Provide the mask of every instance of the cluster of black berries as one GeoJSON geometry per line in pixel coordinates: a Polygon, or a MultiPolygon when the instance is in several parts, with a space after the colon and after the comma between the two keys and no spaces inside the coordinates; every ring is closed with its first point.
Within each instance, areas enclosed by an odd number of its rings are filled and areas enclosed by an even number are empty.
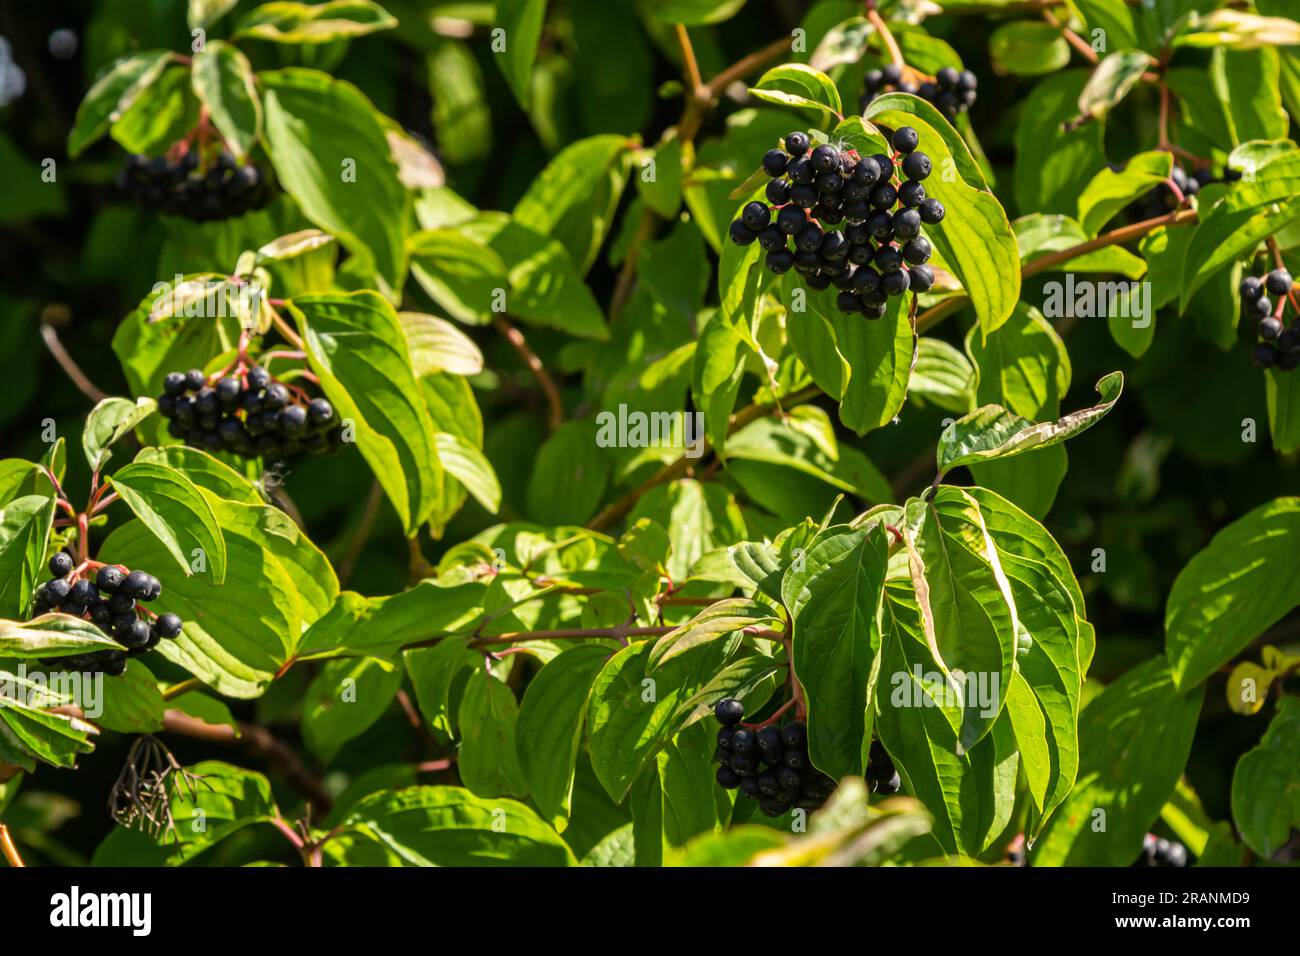
{"type": "Polygon", "coordinates": [[[844,313],[862,313],[872,320],[886,314],[887,297],[928,291],[934,283],[930,241],[922,234],[922,224],[936,224],[944,219],[945,209],[937,199],[927,198],[922,182],[933,170],[929,156],[916,150],[919,135],[910,127],[901,127],[891,137],[895,155],[879,154],[865,157],[824,144],[812,149],[808,134],[796,131],[784,137],[784,149],[771,149],[762,160],[763,169],[772,179],[765,192],[771,207],[760,201],[748,202],[730,228],[731,239],[742,247],[756,241],[767,251],[766,267],[779,274],[795,269],[812,289],[821,290],[833,284],[840,291],[836,305],[844,313]],[[846,222],[844,229],[827,229],[846,222]]]}
{"type": "Polygon", "coordinates": [[[194,221],[213,221],[235,217],[266,205],[272,195],[268,179],[253,165],[240,165],[231,154],[223,151],[206,167],[200,166],[198,151],[190,150],[178,159],[132,155],[117,176],[116,183],[120,191],[140,204],[164,213],[179,215],[194,221]]]}
{"type": "Polygon", "coordinates": [[[879,741],[873,740],[870,749],[866,771],[866,779],[871,792],[885,796],[897,793],[901,787],[901,779],[892,761],[879,741]]]}
{"type": "Polygon", "coordinates": [[[164,394],[158,398],[158,412],[169,421],[169,431],[184,442],[209,451],[226,451],[243,458],[283,458],[302,450],[315,455],[337,450],[342,441],[342,426],[330,402],[322,397],[311,399],[275,380],[264,367],[256,366],[227,375],[210,384],[201,369],[168,373],[164,379],[164,394]]]}
{"type": "Polygon", "coordinates": [[[156,600],[162,594],[162,585],[155,576],[139,570],[129,570],[119,565],[100,565],[93,581],[79,568],[68,551],[59,551],[49,561],[49,571],[54,576],[36,590],[33,608],[33,616],[55,611],[90,620],[129,651],[107,650],[42,660],[47,665],[119,676],[125,671],[128,656],[138,656],[154,648],[162,638],[175,639],[181,632],[183,620],[173,612],[156,614],[140,605],[156,600]]]}
{"type": "Polygon", "coordinates": [[[1300,366],[1300,317],[1288,328],[1284,326],[1282,318],[1293,284],[1292,276],[1284,269],[1278,268],[1262,277],[1248,276],[1240,283],[1239,291],[1244,315],[1248,318],[1258,320],[1258,332],[1262,341],[1255,347],[1254,364],[1261,369],[1273,367],[1286,372],[1300,366]]]}
{"type": "Polygon", "coordinates": [[[869,103],[878,96],[890,92],[902,92],[919,96],[932,104],[952,122],[960,112],[968,110],[976,101],[977,77],[971,71],[945,67],[938,71],[934,80],[917,83],[905,80],[899,65],[891,64],[881,69],[867,71],[864,75],[864,92],[860,101],[860,109],[864,111],[869,103]]]}
{"type": "Polygon", "coordinates": [[[1147,833],[1144,837],[1141,855],[1132,866],[1137,868],[1186,867],[1188,862],[1187,849],[1183,844],[1147,833]]]}
{"type": "MultiPolygon", "coordinates": [[[[1130,221],[1138,222],[1166,215],[1182,206],[1178,195],[1168,184],[1161,182],[1153,189],[1129,204],[1125,211],[1130,221]]],[[[1200,189],[1214,182],[1222,181],[1226,182],[1240,179],[1241,173],[1226,168],[1222,179],[1217,179],[1209,168],[1196,169],[1190,176],[1176,164],[1172,168],[1170,178],[1184,199],[1196,195],[1200,189]]],[[[1122,167],[1111,165],[1113,170],[1117,171],[1122,167]]]]}
{"type": "Polygon", "coordinates": [[[758,800],[762,812],[769,817],[779,816],[794,807],[811,811],[821,807],[834,789],[834,781],[814,768],[808,755],[806,725],[795,720],[782,727],[769,725],[753,730],[739,726],[745,709],[736,699],[724,699],[715,706],[715,716],[723,726],[718,732],[715,759],[721,764],[716,774],[717,783],[725,789],[735,789],[758,800]]]}

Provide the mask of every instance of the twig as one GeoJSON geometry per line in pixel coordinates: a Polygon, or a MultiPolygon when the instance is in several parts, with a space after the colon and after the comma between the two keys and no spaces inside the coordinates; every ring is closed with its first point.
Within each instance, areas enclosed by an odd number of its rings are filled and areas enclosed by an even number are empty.
{"type": "Polygon", "coordinates": [[[791,51],[791,38],[783,37],[738,61],[718,74],[707,84],[712,98],[716,100],[730,84],[741,79],[784,54],[791,51]]]}
{"type": "Polygon", "coordinates": [[[563,403],[558,388],[539,358],[529,345],[521,332],[502,315],[496,315],[493,320],[494,325],[514,348],[535,377],[545,395],[548,405],[548,424],[551,431],[555,431],[563,424],[565,416],[563,403]]]}
{"type": "Polygon", "coordinates": [[[891,63],[902,69],[905,65],[905,61],[901,50],[896,40],[893,36],[886,23],[877,11],[873,2],[868,2],[866,12],[866,18],[876,30],[889,55],[891,63]]]}
{"type": "Polygon", "coordinates": [[[707,97],[707,88],[703,82],[690,38],[685,26],[679,23],[675,27],[676,36],[683,56],[685,76],[691,95],[697,98],[702,98],[701,94],[707,97]]]}
{"type": "Polygon", "coordinates": [[[346,585],[372,530],[383,495],[380,483],[376,479],[372,484],[358,525],[343,559],[339,563],[337,572],[340,587],[346,585]]]}
{"type": "MultiPolygon", "coordinates": [[[[1026,278],[1051,269],[1091,251],[1143,237],[1157,228],[1187,224],[1196,221],[1197,213],[1193,210],[1180,210],[1162,216],[1121,227],[1074,246],[1036,258],[1021,267],[1021,278],[1026,278]]],[[[920,315],[917,320],[918,332],[924,332],[935,326],[945,317],[969,304],[969,297],[965,295],[954,295],[943,300],[920,315]]]]}
{"type": "Polygon", "coordinates": [[[9,866],[16,868],[24,868],[25,864],[20,855],[8,828],[4,823],[0,823],[0,848],[9,866]]]}
{"type": "Polygon", "coordinates": [[[1044,8],[1040,11],[1045,21],[1061,32],[1065,40],[1078,52],[1094,65],[1100,61],[1096,52],[1088,43],[1061,21],[1048,8],[1044,8]]]}
{"type": "Polygon", "coordinates": [[[332,798],[293,750],[263,727],[240,720],[237,728],[226,724],[214,725],[176,709],[167,709],[164,714],[164,729],[170,732],[209,741],[243,746],[251,754],[264,760],[282,772],[287,780],[322,814],[329,814],[333,803],[332,798]]]}
{"type": "Polygon", "coordinates": [[[41,322],[41,335],[47,347],[55,359],[72,381],[92,402],[97,403],[109,396],[90,381],[63,346],[55,329],[46,322],[41,322]]]}

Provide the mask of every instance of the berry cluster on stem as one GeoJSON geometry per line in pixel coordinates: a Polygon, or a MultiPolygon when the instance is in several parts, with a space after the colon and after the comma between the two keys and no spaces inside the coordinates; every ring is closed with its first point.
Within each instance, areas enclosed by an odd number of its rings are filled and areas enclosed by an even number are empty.
{"type": "Polygon", "coordinates": [[[840,292],[835,302],[840,311],[878,319],[886,313],[888,297],[928,291],[934,283],[934,272],[927,264],[933,249],[921,226],[942,222],[946,211],[938,200],[926,196],[923,180],[933,171],[930,158],[916,149],[920,138],[911,126],[895,130],[891,142],[893,153],[865,156],[827,144],[814,146],[807,132],[792,132],[784,138],[782,148],[772,149],[763,157],[762,168],[771,178],[765,193],[768,203],[756,200],[747,203],[730,227],[731,240],[742,247],[756,242],[768,252],[764,264],[779,275],[794,269],[811,289],[822,290],[833,284],[840,292]]]}
{"type": "Polygon", "coordinates": [[[1249,319],[1257,320],[1260,341],[1254,352],[1254,364],[1260,368],[1275,368],[1281,371],[1291,371],[1300,365],[1300,307],[1295,296],[1293,278],[1287,270],[1279,266],[1262,277],[1248,276],[1242,280],[1239,290],[1243,314],[1249,319]],[[1284,320],[1288,302],[1295,317],[1289,327],[1284,320]]]}
{"type": "Polygon", "coordinates": [[[834,781],[813,767],[808,753],[806,724],[795,719],[782,726],[767,722],[754,726],[743,725],[744,707],[737,699],[724,699],[715,706],[715,717],[722,726],[718,731],[715,759],[719,764],[715,779],[724,789],[733,789],[758,801],[761,811],[769,817],[779,816],[793,807],[811,811],[821,807],[834,789],[834,781]]]}
{"type": "Polygon", "coordinates": [[[932,79],[899,64],[891,63],[880,69],[868,70],[864,75],[864,91],[860,101],[860,110],[865,111],[869,103],[878,96],[891,92],[901,92],[919,96],[932,104],[951,121],[975,104],[978,81],[976,75],[967,69],[959,71],[952,67],[942,67],[932,79]]]}
{"type": "MultiPolygon", "coordinates": [[[[157,398],[159,413],[168,420],[169,433],[185,442],[211,452],[225,451],[242,458],[283,458],[301,451],[316,455],[338,450],[342,441],[342,425],[331,403],[323,397],[313,397],[297,384],[277,380],[269,371],[246,355],[246,341],[241,343],[240,355],[230,367],[209,377],[200,369],[168,373],[163,380],[163,394],[157,398]]],[[[302,352],[269,353],[282,358],[303,358],[302,352]]],[[[314,377],[304,370],[297,375],[310,381],[314,377]]]]}
{"type": "Polygon", "coordinates": [[[177,614],[169,612],[159,614],[144,606],[162,596],[162,586],[158,578],[147,572],[83,558],[80,562],[65,549],[53,554],[48,566],[52,577],[36,589],[32,608],[33,618],[54,611],[91,621],[125,648],[125,652],[113,649],[44,660],[44,664],[118,676],[125,672],[128,657],[141,655],[153,649],[163,639],[176,639],[182,631],[183,622],[177,614]]]}

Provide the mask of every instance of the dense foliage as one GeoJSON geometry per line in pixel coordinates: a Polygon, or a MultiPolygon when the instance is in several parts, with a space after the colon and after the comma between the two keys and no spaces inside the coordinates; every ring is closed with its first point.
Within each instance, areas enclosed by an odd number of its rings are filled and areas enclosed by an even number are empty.
{"type": "Polygon", "coordinates": [[[644,865],[1000,863],[1129,866],[1289,864],[1300,823],[1300,547],[1297,251],[1300,247],[1300,24],[1282,0],[879,1],[674,0],[331,1],[109,0],[0,18],[0,163],[5,171],[0,424],[9,445],[0,464],[0,849],[11,864],[644,865]]]}

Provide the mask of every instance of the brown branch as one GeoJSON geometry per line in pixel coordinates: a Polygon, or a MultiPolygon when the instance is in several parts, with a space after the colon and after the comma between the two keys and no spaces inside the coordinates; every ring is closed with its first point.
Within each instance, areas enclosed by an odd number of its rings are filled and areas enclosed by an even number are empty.
{"type": "Polygon", "coordinates": [[[690,95],[696,98],[702,98],[701,94],[707,95],[707,88],[703,81],[687,29],[683,24],[677,23],[675,27],[676,36],[683,55],[683,65],[685,77],[690,95]]]}
{"type": "Polygon", "coordinates": [[[9,866],[16,868],[24,868],[25,864],[14,843],[7,825],[0,823],[0,848],[9,866]]]}
{"type": "Polygon", "coordinates": [[[503,315],[496,315],[493,320],[493,324],[514,348],[536,379],[545,395],[548,406],[548,425],[551,431],[555,431],[564,422],[565,416],[563,404],[558,388],[539,358],[526,341],[522,333],[503,315]]]}
{"type": "Polygon", "coordinates": [[[224,724],[216,726],[179,710],[169,709],[164,712],[164,730],[202,740],[242,746],[252,755],[261,759],[282,773],[289,782],[323,815],[330,812],[334,800],[293,750],[263,727],[240,721],[237,728],[224,724]]]}
{"type": "Polygon", "coordinates": [[[338,565],[337,574],[340,587],[345,586],[372,531],[382,497],[382,488],[377,480],[372,482],[359,524],[353,536],[345,555],[338,565]]]}
{"type": "Polygon", "coordinates": [[[707,85],[712,98],[717,99],[731,83],[736,82],[770,62],[789,52],[791,48],[791,38],[783,37],[738,61],[715,76],[707,85]]]}
{"type": "Polygon", "coordinates": [[[902,69],[905,65],[905,60],[900,48],[884,20],[875,8],[874,3],[869,3],[866,12],[866,17],[878,34],[889,55],[891,63],[902,69]]]}
{"type": "Polygon", "coordinates": [[[1099,62],[1099,58],[1095,50],[1088,43],[1061,21],[1048,8],[1043,8],[1041,12],[1044,19],[1050,25],[1060,31],[1067,43],[1094,65],[1099,62]]]}
{"type": "Polygon", "coordinates": [[[96,404],[109,396],[90,381],[63,346],[54,327],[42,321],[40,328],[42,337],[51,354],[80,391],[96,404]]]}
{"type": "MultiPolygon", "coordinates": [[[[1196,211],[1188,209],[1173,212],[1162,216],[1121,227],[1074,246],[1042,256],[1022,265],[1021,277],[1026,278],[1051,269],[1091,251],[1141,238],[1158,228],[1193,223],[1197,217],[1196,211]]],[[[920,315],[917,321],[918,332],[925,332],[936,325],[950,314],[968,305],[970,301],[967,295],[954,295],[943,300],[920,315]]]]}

